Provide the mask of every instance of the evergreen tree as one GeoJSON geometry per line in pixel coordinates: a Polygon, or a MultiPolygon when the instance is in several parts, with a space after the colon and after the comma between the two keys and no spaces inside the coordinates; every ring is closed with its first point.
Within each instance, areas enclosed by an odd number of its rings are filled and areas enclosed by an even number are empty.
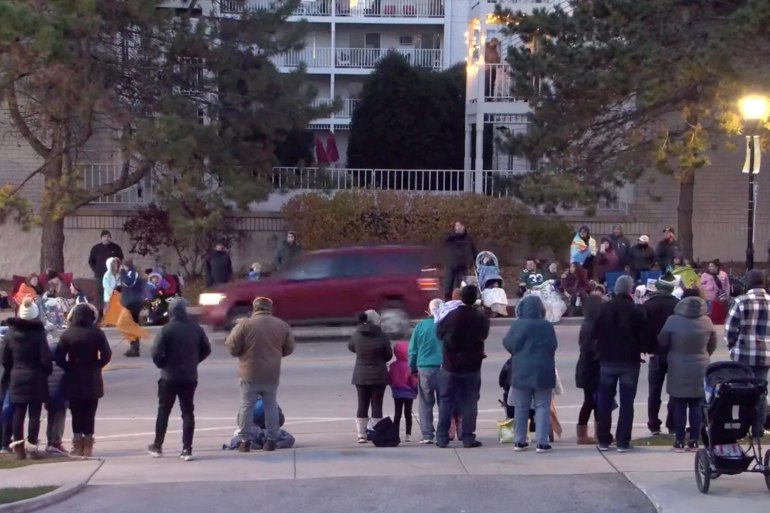
{"type": "Polygon", "coordinates": [[[692,257],[693,194],[697,171],[710,163],[709,154],[740,129],[736,102],[743,94],[768,83],[770,73],[767,58],[770,47],[770,2],[749,0],[569,0],[551,11],[540,10],[530,15],[499,9],[510,34],[519,37],[527,46],[510,50],[509,57],[516,96],[527,97],[533,110],[529,134],[514,136],[507,143],[511,152],[539,162],[538,170],[516,182],[518,194],[529,202],[550,205],[574,201],[590,206],[613,198],[615,189],[652,168],[673,176],[681,188],[677,208],[681,249],[692,257]]]}

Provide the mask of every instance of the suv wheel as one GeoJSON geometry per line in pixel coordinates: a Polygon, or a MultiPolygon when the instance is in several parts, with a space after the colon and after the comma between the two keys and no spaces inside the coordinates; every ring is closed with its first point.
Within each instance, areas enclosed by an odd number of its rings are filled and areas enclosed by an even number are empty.
{"type": "Polygon", "coordinates": [[[239,305],[232,308],[229,314],[227,323],[226,327],[227,331],[231,331],[239,320],[247,318],[251,316],[252,310],[247,306],[243,305],[239,305]]]}
{"type": "Polygon", "coordinates": [[[404,309],[402,304],[397,302],[389,302],[380,310],[381,324],[382,331],[392,339],[406,336],[409,332],[411,321],[410,317],[404,309]]]}

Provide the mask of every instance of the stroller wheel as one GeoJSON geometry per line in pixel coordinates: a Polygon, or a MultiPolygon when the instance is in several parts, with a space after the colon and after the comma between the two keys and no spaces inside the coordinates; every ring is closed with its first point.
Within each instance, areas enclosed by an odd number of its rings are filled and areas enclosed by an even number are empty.
{"type": "Polygon", "coordinates": [[[702,448],[696,452],[695,459],[695,473],[696,483],[699,491],[704,494],[707,494],[709,490],[712,474],[711,470],[710,457],[708,451],[702,448]]]}
{"type": "Polygon", "coordinates": [[[768,449],[765,454],[764,459],[764,475],[766,486],[770,492],[770,449],[768,449]]]}

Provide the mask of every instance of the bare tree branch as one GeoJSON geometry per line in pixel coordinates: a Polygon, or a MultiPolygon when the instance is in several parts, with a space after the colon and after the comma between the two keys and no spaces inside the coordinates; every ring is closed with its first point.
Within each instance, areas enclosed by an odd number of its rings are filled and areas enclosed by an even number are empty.
{"type": "Polygon", "coordinates": [[[10,113],[13,123],[24,139],[28,142],[35,152],[45,159],[50,159],[51,149],[46,146],[34,135],[24,119],[21,113],[19,106],[14,83],[10,83],[7,88],[7,101],[10,113]]]}

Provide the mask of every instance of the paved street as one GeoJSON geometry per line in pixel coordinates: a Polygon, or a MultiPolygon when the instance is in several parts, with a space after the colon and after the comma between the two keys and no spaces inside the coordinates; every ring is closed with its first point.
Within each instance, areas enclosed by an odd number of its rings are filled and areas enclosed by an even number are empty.
{"type": "MultiPolygon", "coordinates": [[[[153,437],[157,372],[145,350],[140,360],[123,358],[120,342],[114,340],[116,357],[105,374],[107,395],[98,410],[96,454],[106,460],[80,495],[42,511],[62,513],[161,511],[207,512],[224,507],[227,511],[350,511],[363,508],[394,513],[421,511],[489,512],[515,509],[530,512],[562,511],[653,512],[656,508],[635,485],[643,487],[660,507],[670,501],[680,506],[666,511],[696,511],[682,506],[692,501],[709,501],[718,499],[699,495],[694,485],[692,454],[674,455],[665,449],[641,448],[631,454],[602,453],[574,444],[574,426],[583,393],[574,387],[574,367],[578,356],[577,326],[560,326],[557,363],[567,393],[558,398],[558,410],[566,433],[551,455],[537,455],[533,452],[518,454],[496,443],[496,421],[502,417],[496,376],[508,355],[500,344],[506,328],[494,327],[487,350],[489,356],[484,365],[479,434],[486,447],[477,450],[449,449],[407,444],[391,450],[356,446],[352,421],[356,393],[349,383],[354,357],[341,342],[300,343],[294,355],[286,359],[278,399],[288,418],[285,428],[297,437],[297,449],[245,455],[220,449],[233,435],[238,398],[235,364],[222,345],[222,335],[214,334],[214,355],[202,366],[197,401],[196,462],[186,464],[175,457],[179,448],[181,424],[177,416],[171,423],[164,460],[152,460],[143,450],[153,437]]],[[[716,481],[713,488],[721,500],[749,496],[756,502],[743,502],[745,512],[762,511],[768,497],[761,476],[739,476],[716,481]]],[[[635,437],[645,436],[646,378],[639,387],[635,437]]],[[[90,463],[64,463],[78,473],[91,472],[90,463]]],[[[392,414],[392,401],[386,400],[386,414],[392,414]]],[[[416,420],[414,434],[420,436],[416,420]]]]}

